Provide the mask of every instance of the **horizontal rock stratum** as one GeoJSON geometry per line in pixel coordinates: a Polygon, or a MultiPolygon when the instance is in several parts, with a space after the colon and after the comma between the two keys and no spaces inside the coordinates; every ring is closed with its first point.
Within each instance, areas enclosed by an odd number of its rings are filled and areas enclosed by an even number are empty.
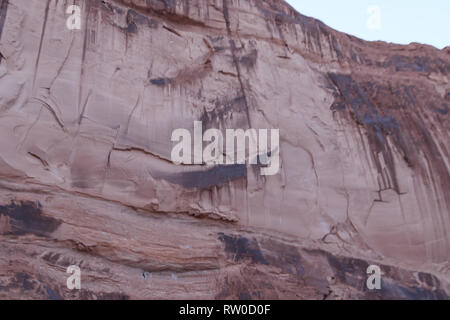
{"type": "Polygon", "coordinates": [[[0,0],[0,299],[316,299],[447,299],[450,292],[450,194],[449,155],[450,51],[419,44],[399,45],[366,41],[335,31],[317,20],[299,14],[282,0],[74,0],[0,0]],[[263,176],[259,165],[214,166],[173,164],[171,133],[178,128],[192,129],[194,121],[202,121],[204,128],[280,129],[280,169],[277,175],[263,176]],[[366,289],[367,266],[379,265],[382,272],[382,290],[366,289]],[[81,291],[66,288],[67,266],[76,265],[82,270],[81,291]],[[81,30],[66,28],[67,6],[73,3],[81,8],[81,30]]]}

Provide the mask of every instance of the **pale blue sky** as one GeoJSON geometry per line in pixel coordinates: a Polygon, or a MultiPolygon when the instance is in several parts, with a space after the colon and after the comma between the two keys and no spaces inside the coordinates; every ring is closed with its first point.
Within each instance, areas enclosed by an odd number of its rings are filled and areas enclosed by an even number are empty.
{"type": "Polygon", "coordinates": [[[405,44],[416,42],[430,44],[439,48],[450,46],[450,0],[431,0],[427,1],[421,0],[286,0],[302,14],[316,18],[333,28],[356,36],[366,40],[377,40],[405,44]],[[370,15],[368,11],[369,6],[378,6],[380,14],[379,24],[377,20],[377,9],[373,7],[370,15]]]}

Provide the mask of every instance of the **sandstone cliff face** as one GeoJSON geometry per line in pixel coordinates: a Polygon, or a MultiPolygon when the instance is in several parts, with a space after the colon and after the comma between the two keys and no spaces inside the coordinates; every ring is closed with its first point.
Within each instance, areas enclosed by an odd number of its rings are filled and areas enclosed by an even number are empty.
{"type": "Polygon", "coordinates": [[[335,31],[318,21],[299,14],[282,1],[258,0],[74,0],[0,0],[0,298],[78,298],[101,299],[177,298],[198,299],[229,298],[253,299],[278,298],[424,298],[447,299],[449,294],[450,200],[449,153],[450,51],[417,44],[406,46],[364,41],[335,31]],[[275,176],[261,176],[257,166],[216,167],[175,165],[171,162],[171,132],[178,128],[191,129],[194,121],[202,120],[205,128],[280,128],[281,171],[275,176]],[[381,291],[366,290],[366,269],[369,264],[379,264],[383,273],[381,291]],[[82,30],[66,29],[66,7],[75,3],[82,8],[82,30]],[[66,287],[68,265],[79,265],[82,272],[82,291],[70,291],[66,287]]]}

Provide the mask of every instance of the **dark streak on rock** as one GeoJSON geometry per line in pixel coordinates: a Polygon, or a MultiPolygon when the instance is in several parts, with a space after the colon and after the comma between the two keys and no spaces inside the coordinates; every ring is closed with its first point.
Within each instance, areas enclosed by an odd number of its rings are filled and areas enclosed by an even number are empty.
{"type": "Polygon", "coordinates": [[[157,21],[149,18],[131,9],[127,11],[127,18],[126,16],[127,26],[126,31],[130,33],[137,33],[138,29],[137,30],[137,25],[143,25],[148,27],[152,29],[157,29],[158,25],[157,21]]]}
{"type": "Polygon", "coordinates": [[[9,291],[13,289],[19,289],[22,291],[27,291],[34,290],[37,284],[32,278],[30,275],[24,272],[17,272],[8,284],[4,286],[0,286],[0,291],[9,291]]]}
{"type": "Polygon", "coordinates": [[[177,2],[174,0],[145,0],[145,4],[138,4],[131,2],[123,0],[115,0],[123,5],[128,7],[143,15],[151,14],[159,18],[164,19],[178,25],[184,25],[206,27],[205,23],[203,21],[192,19],[194,18],[189,17],[189,9],[190,5],[188,0],[183,3],[184,10],[181,14],[177,12],[177,2]]]}
{"type": "Polygon", "coordinates": [[[328,253],[329,252],[322,251],[321,254],[324,254],[327,258],[329,264],[333,269],[338,280],[343,283],[347,284],[364,292],[366,283],[363,278],[366,278],[366,271],[369,264],[368,262],[363,260],[344,257],[335,256],[328,253]]]}
{"type": "Polygon", "coordinates": [[[232,258],[236,262],[240,262],[244,261],[249,260],[253,263],[256,263],[266,265],[268,264],[263,255],[256,240],[251,240],[244,237],[240,236],[231,235],[231,236],[220,233],[218,239],[225,244],[225,250],[232,258]]]}
{"type": "Polygon", "coordinates": [[[4,216],[9,218],[10,234],[19,235],[33,234],[39,236],[47,236],[53,232],[59,227],[61,223],[59,220],[49,217],[44,216],[40,204],[38,203],[23,201],[17,202],[13,201],[8,205],[0,206],[0,215],[4,216]]]}
{"type": "Polygon", "coordinates": [[[218,98],[209,102],[213,103],[216,107],[210,111],[204,111],[200,119],[204,125],[203,130],[205,131],[210,128],[217,127],[218,122],[222,124],[222,127],[227,127],[225,124],[225,118],[233,118],[234,113],[239,114],[246,115],[246,105],[244,96],[239,96],[238,97],[230,98],[226,97],[222,99],[218,98]]]}
{"type": "MultiPolygon", "coordinates": [[[[335,74],[328,74],[335,89],[335,100],[331,108],[343,117],[366,129],[372,159],[376,166],[379,176],[380,190],[392,189],[401,194],[400,188],[396,174],[396,168],[394,163],[393,146],[401,155],[409,167],[418,171],[424,180],[436,179],[441,185],[442,190],[450,190],[450,176],[438,147],[426,122],[426,111],[430,110],[437,114],[435,118],[448,115],[448,106],[439,94],[432,94],[432,88],[425,88],[407,83],[388,81],[366,76],[335,74]],[[429,174],[423,156],[433,169],[434,174],[439,175],[438,180],[429,174]],[[380,160],[381,153],[386,167],[386,171],[380,160]],[[443,108],[438,108],[439,104],[443,108]]],[[[450,207],[450,198],[445,197],[439,201],[446,202],[446,207],[450,207]]],[[[428,116],[433,116],[429,111],[428,116]]]]}
{"type": "Polygon", "coordinates": [[[450,71],[450,66],[441,59],[438,58],[434,59],[424,56],[415,56],[411,57],[409,56],[396,55],[389,57],[384,63],[377,65],[386,68],[392,68],[396,72],[422,72],[427,73],[436,72],[444,74],[448,74],[450,71]]]}
{"type": "Polygon", "coordinates": [[[207,76],[213,69],[211,58],[214,53],[211,49],[211,51],[202,57],[202,61],[192,66],[186,67],[177,71],[177,74],[173,77],[170,78],[166,77],[162,77],[150,79],[150,84],[158,86],[163,87],[167,85],[178,85],[180,86],[184,84],[193,83],[207,76]]]}
{"type": "Polygon", "coordinates": [[[354,299],[378,300],[385,299],[438,299],[445,300],[449,298],[437,277],[431,274],[420,272],[416,272],[361,259],[336,255],[321,249],[310,249],[297,247],[274,239],[250,239],[241,235],[226,235],[220,232],[217,237],[224,245],[228,260],[239,266],[239,271],[236,276],[232,275],[225,276],[221,283],[221,290],[215,298],[220,299],[277,299],[279,292],[290,286],[299,289],[290,299],[308,298],[306,299],[345,298],[339,293],[333,296],[333,291],[335,287],[345,290],[354,299]],[[381,270],[381,290],[368,290],[367,285],[367,269],[369,265],[378,265],[381,270]],[[279,282],[280,277],[285,280],[279,282]]]}
{"type": "Polygon", "coordinates": [[[111,12],[111,13],[115,13],[122,14],[124,10],[117,6],[115,6],[105,1],[100,1],[100,7],[111,12]]]}
{"type": "Polygon", "coordinates": [[[265,253],[264,257],[267,262],[270,266],[275,266],[279,268],[283,273],[296,276],[301,278],[306,275],[306,264],[304,258],[301,256],[297,247],[290,245],[271,240],[264,240],[259,244],[265,253]]]}
{"type": "Polygon", "coordinates": [[[71,265],[75,264],[70,258],[62,256],[61,255],[60,253],[53,252],[49,252],[42,256],[42,258],[43,260],[51,264],[61,266],[65,268],[66,268],[71,265]]]}
{"type": "Polygon", "coordinates": [[[150,82],[153,86],[154,85],[162,87],[173,83],[173,79],[169,78],[154,78],[156,79],[151,79],[150,82]]]}
{"type": "Polygon", "coordinates": [[[163,26],[164,29],[174,34],[179,37],[182,37],[182,35],[174,29],[166,26],[163,26]]]}
{"type": "Polygon", "coordinates": [[[440,282],[438,278],[433,275],[422,272],[419,272],[418,275],[419,280],[426,284],[427,286],[432,287],[440,287],[440,282]]]}
{"type": "Polygon", "coordinates": [[[46,286],[45,285],[45,289],[49,299],[52,300],[64,300],[57,292],[53,291],[50,287],[46,286]]]}
{"type": "Polygon", "coordinates": [[[94,292],[86,290],[81,290],[80,295],[80,299],[83,300],[129,300],[130,298],[129,296],[123,293],[117,292],[94,292]]]}
{"type": "Polygon", "coordinates": [[[226,48],[224,47],[218,46],[214,46],[213,48],[216,53],[218,53],[226,50],[226,48]]]}
{"type": "Polygon", "coordinates": [[[440,113],[442,115],[447,115],[449,112],[449,108],[447,104],[443,103],[442,106],[442,108],[439,108],[433,105],[432,104],[432,109],[436,112],[440,113]]]}
{"type": "Polygon", "coordinates": [[[237,50],[235,42],[232,37],[232,33],[229,13],[228,0],[222,0],[223,12],[223,16],[225,21],[228,37],[228,39],[230,46],[232,56],[232,60],[237,72],[239,82],[242,96],[244,97],[245,109],[246,114],[249,127],[252,127],[251,122],[249,109],[249,105],[247,99],[246,93],[243,80],[240,66],[239,61],[237,57],[237,50]]]}
{"type": "Polygon", "coordinates": [[[162,178],[172,183],[180,185],[187,189],[206,189],[214,186],[218,186],[225,183],[242,178],[247,177],[247,169],[245,164],[238,164],[234,165],[221,165],[213,167],[208,170],[186,172],[167,175],[162,178]]]}
{"type": "MultiPolygon", "coordinates": [[[[0,39],[1,41],[4,25],[6,20],[8,5],[8,0],[0,0],[0,39]]],[[[0,63],[1,61],[2,57],[0,55],[0,63]]]]}
{"type": "MultiPolygon", "coordinates": [[[[368,131],[369,142],[372,149],[372,157],[379,173],[384,178],[382,189],[392,188],[400,194],[400,190],[395,170],[393,155],[386,138],[387,135],[392,135],[396,141],[400,142],[402,138],[400,134],[399,125],[395,118],[388,116],[381,115],[367,93],[365,88],[355,81],[349,75],[337,74],[329,74],[330,79],[340,92],[336,94],[337,98],[331,108],[337,110],[344,111],[346,104],[350,109],[350,114],[357,124],[364,126],[368,131]],[[385,177],[384,169],[378,155],[381,152],[389,171],[389,177],[385,177]]],[[[403,150],[405,155],[408,152],[403,150]]]]}
{"type": "Polygon", "coordinates": [[[39,47],[34,69],[33,86],[34,87],[38,70],[39,63],[41,54],[42,52],[42,48],[45,35],[47,20],[48,22],[48,17],[50,4],[50,0],[47,0],[47,3],[45,8],[44,19],[41,33],[39,47]]]}
{"type": "Polygon", "coordinates": [[[415,278],[413,272],[379,264],[355,258],[339,256],[334,255],[326,251],[320,250],[308,250],[309,253],[316,255],[325,256],[337,279],[340,283],[348,285],[364,293],[364,299],[394,299],[417,300],[445,300],[450,299],[443,289],[441,289],[439,280],[433,275],[425,273],[419,273],[419,279],[424,283],[419,283],[415,278]],[[381,280],[381,290],[371,290],[367,289],[366,282],[368,276],[366,272],[369,265],[378,265],[382,271],[381,280]]]}
{"type": "Polygon", "coordinates": [[[151,29],[156,29],[160,25],[156,19],[152,19],[148,17],[143,13],[138,12],[137,10],[131,9],[123,9],[117,6],[111,4],[104,1],[100,1],[99,8],[108,11],[108,13],[122,15],[126,12],[126,27],[121,26],[115,23],[116,22],[111,22],[112,25],[118,28],[124,32],[129,33],[136,34],[138,31],[138,25],[145,26],[151,29]]]}
{"type": "Polygon", "coordinates": [[[415,300],[448,300],[449,296],[441,289],[431,289],[418,287],[416,286],[412,287],[408,287],[398,284],[393,283],[386,281],[385,282],[382,277],[381,281],[381,285],[380,296],[384,299],[392,299],[415,300]]]}
{"type": "Polygon", "coordinates": [[[35,284],[32,280],[31,282],[31,278],[28,274],[21,272],[20,272],[16,274],[16,278],[17,282],[21,284],[21,287],[25,290],[33,290],[35,286],[35,284]]]}
{"type": "Polygon", "coordinates": [[[242,65],[249,69],[254,67],[256,63],[258,55],[258,51],[255,49],[253,49],[250,53],[240,58],[239,61],[242,65]]]}

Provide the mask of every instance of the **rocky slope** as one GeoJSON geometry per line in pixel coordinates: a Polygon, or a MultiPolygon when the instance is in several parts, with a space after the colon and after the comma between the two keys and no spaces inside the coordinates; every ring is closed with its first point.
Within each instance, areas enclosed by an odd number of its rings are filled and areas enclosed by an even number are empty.
{"type": "Polygon", "coordinates": [[[0,298],[67,299],[206,299],[223,298],[258,299],[320,299],[365,298],[447,299],[450,292],[449,264],[450,242],[450,187],[449,164],[450,48],[442,50],[414,43],[407,46],[364,41],[333,30],[317,20],[299,14],[281,0],[0,0],[0,298]],[[192,129],[194,120],[202,120],[205,128],[280,129],[280,173],[261,177],[258,166],[218,167],[175,165],[171,162],[171,133],[178,128],[192,129]],[[367,268],[371,263],[382,267],[382,290],[371,291],[366,288],[367,268]],[[82,30],[66,29],[67,7],[73,3],[81,7],[82,30]],[[68,265],[80,265],[82,290],[69,291],[66,286],[68,265]]]}

